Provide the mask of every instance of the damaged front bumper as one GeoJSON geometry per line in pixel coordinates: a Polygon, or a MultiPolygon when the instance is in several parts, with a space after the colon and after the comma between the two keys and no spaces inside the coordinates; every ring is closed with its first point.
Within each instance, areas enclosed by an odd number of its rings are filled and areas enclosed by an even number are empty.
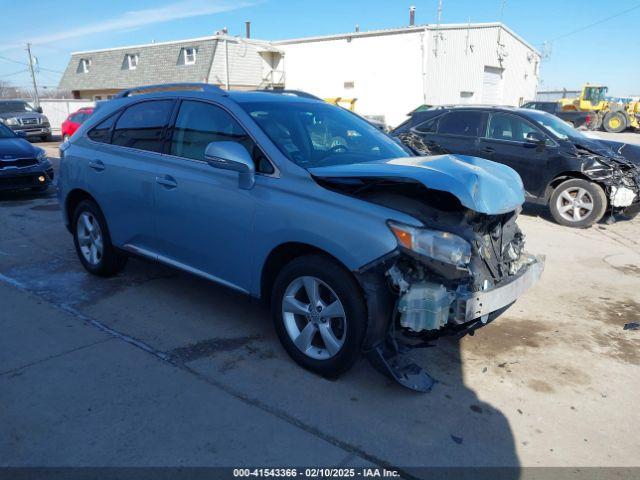
{"type": "Polygon", "coordinates": [[[428,392],[436,382],[407,355],[412,349],[431,346],[430,341],[446,335],[464,336],[493,321],[540,279],[545,265],[545,257],[522,254],[518,261],[519,267],[515,273],[506,277],[495,286],[488,286],[482,290],[471,292],[466,289],[468,279],[461,278],[447,285],[428,283],[430,287],[419,289],[425,296],[410,292],[414,285],[406,284],[403,291],[393,293],[388,289],[389,283],[399,283],[399,278],[393,272],[403,254],[396,251],[373,266],[357,274],[365,291],[369,312],[369,326],[364,345],[366,355],[375,368],[407,388],[422,392],[428,392]],[[404,300],[410,295],[412,302],[404,300]]]}
{"type": "Polygon", "coordinates": [[[544,257],[531,255],[527,259],[527,263],[517,274],[510,278],[503,284],[495,288],[463,295],[457,300],[459,307],[457,311],[464,311],[464,323],[469,322],[478,318],[483,319],[492,313],[510,305],[514,302],[540,279],[544,268],[544,257]]]}

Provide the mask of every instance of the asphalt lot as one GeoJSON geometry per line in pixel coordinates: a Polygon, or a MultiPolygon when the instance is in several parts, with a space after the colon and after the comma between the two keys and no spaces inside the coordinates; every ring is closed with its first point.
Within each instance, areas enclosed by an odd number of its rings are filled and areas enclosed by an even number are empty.
{"type": "MultiPolygon", "coordinates": [[[[541,209],[526,208],[519,222],[527,237],[528,251],[548,256],[544,278],[503,316],[470,338],[439,341],[438,348],[424,349],[416,357],[439,382],[430,394],[418,394],[402,389],[376,372],[364,359],[338,381],[322,379],[297,367],[281,349],[265,308],[232,291],[163,266],[132,259],[121,276],[106,280],[87,275],[77,260],[71,238],[63,224],[54,189],[44,195],[14,194],[0,197],[0,466],[298,465],[501,466],[640,466],[640,417],[636,406],[640,393],[640,331],[622,330],[625,323],[640,322],[640,218],[578,231],[555,225],[541,209]]],[[[47,147],[54,156],[55,144],[47,147]]]]}

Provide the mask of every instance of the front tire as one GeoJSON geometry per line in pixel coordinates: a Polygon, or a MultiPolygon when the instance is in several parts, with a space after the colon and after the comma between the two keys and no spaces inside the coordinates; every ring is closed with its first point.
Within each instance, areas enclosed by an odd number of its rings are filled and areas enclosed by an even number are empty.
{"type": "Polygon", "coordinates": [[[293,260],[283,268],[276,279],[272,293],[271,307],[275,329],[283,346],[292,359],[305,368],[326,377],[336,377],[350,369],[359,356],[366,329],[367,317],[365,302],[360,287],[352,275],[333,259],[320,255],[308,255],[293,260]]]}
{"type": "Polygon", "coordinates": [[[597,222],[603,217],[607,207],[607,200],[604,190],[597,184],[581,179],[571,179],[561,183],[556,187],[551,196],[549,206],[552,216],[559,224],[570,227],[579,228],[587,228],[597,222]]]}
{"type": "Polygon", "coordinates": [[[117,274],[126,266],[127,256],[118,251],[112,244],[106,222],[100,209],[94,201],[84,200],[79,203],[74,212],[73,219],[73,231],[74,243],[78,257],[86,270],[95,275],[103,277],[109,277],[117,274]]]}

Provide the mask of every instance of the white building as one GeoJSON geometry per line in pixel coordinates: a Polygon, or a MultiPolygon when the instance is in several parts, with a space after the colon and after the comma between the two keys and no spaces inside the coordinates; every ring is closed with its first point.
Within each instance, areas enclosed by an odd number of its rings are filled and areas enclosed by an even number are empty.
{"type": "Polygon", "coordinates": [[[422,104],[436,105],[461,103],[517,105],[536,96],[540,55],[532,46],[503,24],[499,23],[476,24],[423,25],[393,29],[304,38],[272,42],[276,47],[284,52],[286,88],[303,90],[323,98],[336,97],[357,98],[356,111],[362,115],[382,116],[389,125],[394,126],[406,119],[406,114],[422,104]]]}

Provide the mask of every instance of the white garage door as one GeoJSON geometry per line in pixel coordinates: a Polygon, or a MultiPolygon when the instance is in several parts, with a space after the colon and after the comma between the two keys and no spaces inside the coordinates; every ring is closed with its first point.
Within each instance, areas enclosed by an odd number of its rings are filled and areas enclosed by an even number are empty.
{"type": "Polygon", "coordinates": [[[501,104],[502,100],[502,79],[503,69],[495,67],[484,66],[482,104],[501,104]]]}

